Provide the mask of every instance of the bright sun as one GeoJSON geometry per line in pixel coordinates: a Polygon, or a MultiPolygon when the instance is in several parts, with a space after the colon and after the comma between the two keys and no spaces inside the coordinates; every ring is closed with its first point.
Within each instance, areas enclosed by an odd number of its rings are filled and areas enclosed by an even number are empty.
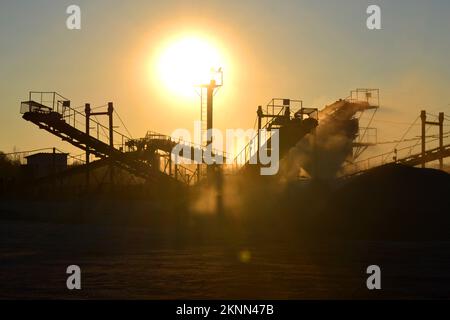
{"type": "Polygon", "coordinates": [[[194,37],[185,37],[174,42],[164,49],[157,62],[157,67],[159,76],[164,85],[173,93],[184,96],[191,96],[194,91],[194,86],[209,83],[211,76],[211,69],[217,69],[223,66],[223,61],[218,51],[209,43],[202,39],[194,37]]]}

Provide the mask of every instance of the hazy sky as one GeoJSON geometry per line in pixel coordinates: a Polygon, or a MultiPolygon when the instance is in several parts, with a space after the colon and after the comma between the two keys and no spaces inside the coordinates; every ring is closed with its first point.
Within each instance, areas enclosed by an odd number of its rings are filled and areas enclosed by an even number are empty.
{"type": "MultiPolygon", "coordinates": [[[[265,104],[273,97],[300,98],[308,106],[321,107],[339,98],[345,98],[352,89],[359,87],[381,88],[382,107],[377,119],[411,123],[424,107],[433,112],[442,111],[450,112],[450,36],[450,0],[414,0],[364,1],[359,0],[235,1],[163,1],[137,0],[121,1],[109,0],[71,1],[51,0],[0,0],[0,40],[1,48],[0,71],[0,150],[8,152],[15,146],[21,150],[55,146],[71,151],[67,144],[21,119],[19,112],[20,101],[26,100],[28,91],[56,91],[71,99],[73,105],[83,105],[86,101],[98,106],[112,100],[134,137],[144,136],[147,130],[170,133],[177,128],[193,129],[193,121],[200,118],[199,102],[197,98],[183,99],[170,95],[161,85],[157,74],[151,68],[160,49],[179,34],[203,37],[216,46],[226,60],[225,85],[216,96],[215,123],[218,128],[253,128],[257,105],[265,104]],[[371,31],[366,28],[366,9],[369,4],[381,5],[383,30],[371,31]],[[66,8],[72,4],[80,5],[82,14],[82,29],[74,32],[66,28],[66,8]]],[[[379,139],[397,139],[406,125],[378,121],[379,139]]]]}

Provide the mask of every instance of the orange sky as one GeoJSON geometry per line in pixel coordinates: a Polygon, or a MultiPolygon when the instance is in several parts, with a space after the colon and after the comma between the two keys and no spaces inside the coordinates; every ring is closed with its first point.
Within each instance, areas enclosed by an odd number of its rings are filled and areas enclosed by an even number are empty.
{"type": "MultiPolygon", "coordinates": [[[[253,128],[257,105],[266,104],[273,97],[303,99],[306,105],[319,108],[339,98],[345,98],[352,89],[359,87],[381,88],[382,107],[377,118],[406,123],[414,120],[422,107],[432,111],[450,111],[450,97],[447,89],[450,82],[450,69],[448,62],[450,23],[443,12],[448,12],[449,3],[436,0],[425,4],[418,1],[381,1],[383,12],[383,31],[369,31],[365,26],[367,4],[362,1],[331,1],[327,4],[315,1],[248,1],[240,2],[166,1],[159,3],[144,1],[117,2],[113,1],[79,1],[82,11],[82,31],[70,31],[65,28],[65,9],[69,3],[62,1],[39,0],[34,2],[0,4],[0,40],[2,44],[0,87],[1,100],[0,119],[0,150],[11,151],[15,145],[20,150],[56,146],[69,151],[73,148],[21,119],[18,112],[20,101],[26,99],[28,90],[57,91],[71,99],[74,106],[89,102],[95,106],[112,101],[134,137],[143,136],[147,130],[169,133],[178,128],[193,129],[193,121],[200,118],[199,101],[194,95],[188,99],[168,94],[152,65],[163,47],[181,35],[190,35],[208,40],[226,60],[224,71],[225,85],[215,97],[215,127],[222,128],[253,128]]],[[[380,122],[375,123],[380,128],[379,139],[386,140],[397,139],[406,128],[404,124],[380,122]]]]}

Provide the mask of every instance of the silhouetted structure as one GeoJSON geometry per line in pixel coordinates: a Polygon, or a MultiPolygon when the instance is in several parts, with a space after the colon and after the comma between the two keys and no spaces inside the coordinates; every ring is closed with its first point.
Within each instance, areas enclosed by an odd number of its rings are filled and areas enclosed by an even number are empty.
{"type": "Polygon", "coordinates": [[[67,153],[58,153],[54,152],[52,153],[38,153],[25,157],[27,162],[26,166],[29,173],[33,178],[37,179],[56,174],[65,171],[67,168],[67,153]]]}

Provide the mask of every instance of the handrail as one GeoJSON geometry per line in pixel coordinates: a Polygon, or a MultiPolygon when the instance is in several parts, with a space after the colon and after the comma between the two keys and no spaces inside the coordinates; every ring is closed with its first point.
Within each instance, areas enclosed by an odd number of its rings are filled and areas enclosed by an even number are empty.
{"type": "MultiPolygon", "coordinates": [[[[237,166],[239,158],[240,158],[245,151],[245,154],[247,150],[251,148],[250,146],[254,144],[258,137],[258,131],[249,141],[239,153],[234,157],[233,164],[237,166]]],[[[267,111],[269,106],[272,107],[279,107],[281,108],[276,115],[275,113],[273,118],[265,123],[265,125],[260,129],[262,130],[267,129],[267,128],[275,119],[275,117],[280,116],[280,115],[283,111],[283,107],[286,107],[284,106],[278,106],[270,105],[270,103],[275,101],[278,100],[282,100],[284,99],[277,98],[273,98],[266,107],[266,113],[267,111]]],[[[304,103],[300,100],[289,100],[292,102],[301,102],[301,107],[304,103]]],[[[295,113],[296,111],[291,109],[291,113],[295,113]]],[[[250,153],[249,155],[249,159],[250,159],[252,155],[250,153]]],[[[247,161],[246,157],[245,158],[244,165],[247,161]]],[[[271,138],[269,136],[266,141],[271,138]]]]}
{"type": "MultiPolygon", "coordinates": [[[[412,150],[421,146],[416,144],[414,145],[391,151],[364,159],[347,165],[342,168],[344,172],[350,169],[356,169],[350,174],[360,173],[375,166],[370,163],[381,163],[381,165],[389,163],[400,163],[416,157],[419,157],[423,154],[420,152],[412,154],[412,150]],[[391,160],[387,160],[389,155],[394,155],[406,150],[410,150],[407,155],[391,160]],[[381,159],[381,161],[376,162],[376,159],[381,159]],[[362,167],[366,169],[357,170],[362,167]]],[[[425,151],[425,155],[440,150],[440,147],[436,147],[425,151]]],[[[427,143],[431,143],[440,140],[438,138],[427,141],[427,143]]],[[[444,150],[449,149],[450,145],[443,145],[444,150]]]]}
{"type": "MultiPolygon", "coordinates": [[[[49,108],[51,112],[54,112],[60,115],[62,119],[75,128],[81,131],[85,131],[85,121],[79,121],[80,118],[84,120],[86,119],[86,114],[67,104],[63,103],[71,101],[56,92],[45,91],[41,92],[35,91],[29,91],[29,101],[21,103],[23,104],[28,104],[28,111],[32,112],[36,112],[39,110],[32,110],[31,102],[35,102],[38,103],[44,107],[49,108]]],[[[101,134],[99,130],[105,131],[109,131],[109,128],[94,118],[91,118],[89,123],[97,129],[97,139],[106,143],[105,140],[109,140],[109,134],[101,134]]],[[[126,141],[131,140],[131,138],[113,128],[112,131],[115,136],[115,142],[119,139],[120,143],[113,143],[115,148],[117,146],[124,149],[126,145],[126,141]]]]}
{"type": "MultiPolygon", "coordinates": [[[[189,141],[184,140],[181,138],[174,138],[170,136],[162,134],[152,131],[147,131],[146,137],[143,139],[147,139],[155,137],[160,139],[162,140],[166,140],[177,144],[181,144],[190,147],[202,150],[204,153],[206,150],[205,146],[202,146],[201,144],[189,141]]],[[[225,159],[230,157],[229,153],[225,151],[212,148],[211,151],[213,154],[222,155],[225,159]]]]}

